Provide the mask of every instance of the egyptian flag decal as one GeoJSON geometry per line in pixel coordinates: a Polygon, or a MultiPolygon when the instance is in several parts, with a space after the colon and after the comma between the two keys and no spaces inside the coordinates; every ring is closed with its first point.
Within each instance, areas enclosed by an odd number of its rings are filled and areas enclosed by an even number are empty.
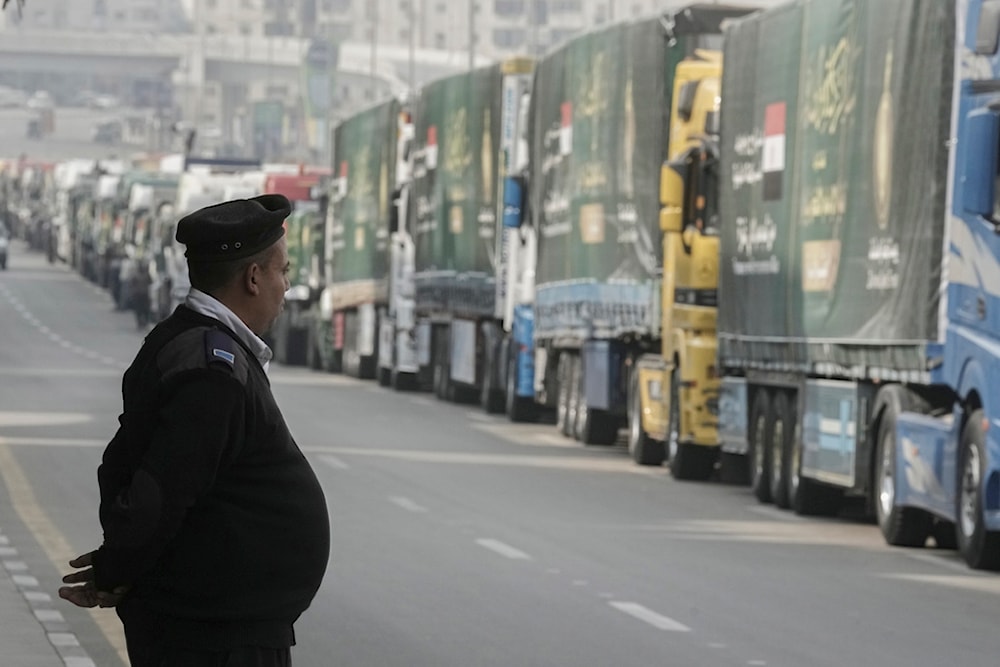
{"type": "Polygon", "coordinates": [[[573,141],[573,113],[572,102],[562,102],[560,110],[559,152],[561,156],[567,156],[571,154],[573,141]]]}
{"type": "Polygon", "coordinates": [[[425,158],[425,164],[428,170],[436,169],[438,160],[438,134],[436,125],[432,125],[427,128],[427,140],[425,158]]]}
{"type": "Polygon", "coordinates": [[[764,201],[778,200],[782,198],[783,180],[785,165],[785,144],[786,102],[768,104],[765,110],[765,120],[762,163],[763,179],[763,197],[764,201]]]}

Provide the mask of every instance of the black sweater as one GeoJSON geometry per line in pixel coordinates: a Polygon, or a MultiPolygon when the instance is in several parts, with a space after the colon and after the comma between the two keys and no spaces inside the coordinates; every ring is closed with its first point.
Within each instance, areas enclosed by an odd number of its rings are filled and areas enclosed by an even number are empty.
{"type": "Polygon", "coordinates": [[[329,551],[329,523],[324,495],[314,472],[292,438],[271,393],[269,381],[255,356],[221,323],[182,306],[151,332],[123,379],[124,413],[119,417],[120,428],[106,450],[98,472],[101,494],[100,516],[105,541],[93,558],[97,589],[108,591],[125,584],[131,590],[117,609],[128,630],[129,623],[159,628],[176,645],[222,649],[248,643],[281,648],[295,643],[291,625],[310,604],[325,574],[329,551]]]}

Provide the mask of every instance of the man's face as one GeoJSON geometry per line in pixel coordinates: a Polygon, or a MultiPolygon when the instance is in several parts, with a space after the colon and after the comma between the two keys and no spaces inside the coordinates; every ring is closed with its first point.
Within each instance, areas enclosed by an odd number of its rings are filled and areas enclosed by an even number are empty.
{"type": "Polygon", "coordinates": [[[291,287],[288,277],[290,266],[286,240],[283,236],[274,246],[267,262],[262,268],[260,289],[262,321],[266,322],[265,332],[271,327],[283,309],[285,292],[291,287]]]}

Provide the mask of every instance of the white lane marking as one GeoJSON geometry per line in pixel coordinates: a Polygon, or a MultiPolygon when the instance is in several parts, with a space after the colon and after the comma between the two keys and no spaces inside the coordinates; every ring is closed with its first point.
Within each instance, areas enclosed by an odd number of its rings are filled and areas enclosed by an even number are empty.
{"type": "Polygon", "coordinates": [[[36,577],[29,575],[12,575],[11,580],[17,585],[21,587],[35,587],[39,586],[39,582],[36,577]]]}
{"type": "Polygon", "coordinates": [[[493,422],[493,419],[489,416],[479,412],[469,411],[466,414],[467,418],[473,421],[482,422],[493,422]]]}
{"type": "Polygon", "coordinates": [[[531,556],[522,551],[495,539],[489,538],[481,538],[476,540],[476,544],[507,558],[514,560],[532,560],[531,556]]]}
{"type": "Polygon", "coordinates": [[[48,632],[48,637],[53,646],[60,647],[75,647],[80,646],[79,641],[75,634],[67,632],[48,632]]]}
{"type": "Polygon", "coordinates": [[[661,630],[675,632],[692,632],[690,628],[675,620],[657,613],[637,603],[617,601],[613,601],[608,604],[616,609],[661,630]]]}
{"type": "Polygon", "coordinates": [[[26,563],[22,561],[3,561],[4,568],[11,572],[23,572],[28,570],[28,567],[26,563]]]}
{"type": "Polygon", "coordinates": [[[0,547],[0,557],[12,557],[18,555],[17,549],[13,547],[5,546],[0,547]]]}
{"type": "Polygon", "coordinates": [[[0,535],[0,545],[5,545],[5,546],[10,544],[9,538],[3,535],[0,535]]]}
{"type": "Polygon", "coordinates": [[[320,457],[323,462],[330,467],[339,470],[349,470],[349,465],[339,458],[331,455],[325,455],[320,457]]]}
{"type": "Polygon", "coordinates": [[[53,447],[76,447],[93,448],[104,447],[108,444],[108,440],[73,438],[52,438],[30,437],[6,437],[0,436],[0,445],[7,446],[30,446],[53,447]]]}
{"type": "Polygon", "coordinates": [[[516,445],[529,446],[540,446],[578,449],[579,444],[575,441],[556,433],[552,433],[550,429],[543,430],[536,426],[524,425],[516,425],[493,420],[485,421],[475,420],[470,426],[476,430],[516,445]]]}
{"type": "Polygon", "coordinates": [[[589,585],[589,582],[585,580],[577,579],[572,581],[572,585],[576,587],[585,587],[589,585]]]}
{"type": "Polygon", "coordinates": [[[42,603],[47,602],[51,602],[52,598],[50,594],[40,591],[24,591],[24,595],[25,599],[31,602],[42,603]]]}
{"type": "Polygon", "coordinates": [[[47,622],[62,622],[65,620],[61,612],[57,610],[47,609],[34,609],[34,614],[39,621],[44,623],[47,622]]]}
{"type": "Polygon", "coordinates": [[[713,649],[726,649],[727,645],[723,643],[717,642],[712,642],[707,644],[707,647],[713,649]]]}
{"type": "Polygon", "coordinates": [[[763,660],[752,660],[747,663],[748,666],[759,667],[765,667],[768,663],[763,660]]]}
{"type": "Polygon", "coordinates": [[[81,413],[29,411],[0,411],[0,427],[41,426],[48,426],[87,423],[95,420],[91,414],[81,413]]]}
{"type": "Polygon", "coordinates": [[[395,496],[389,498],[390,502],[407,511],[418,513],[425,513],[429,510],[410,499],[403,497],[395,496]]]}
{"type": "Polygon", "coordinates": [[[644,474],[639,469],[647,466],[636,466],[630,459],[610,453],[606,456],[545,456],[531,455],[483,454],[460,451],[441,451],[357,448],[308,445],[299,445],[304,452],[320,455],[329,454],[382,458],[421,463],[437,464],[492,465],[604,472],[619,472],[629,474],[644,474]]]}
{"type": "Polygon", "coordinates": [[[89,658],[76,656],[68,656],[63,658],[64,662],[64,667],[96,667],[96,663],[89,658]]]}

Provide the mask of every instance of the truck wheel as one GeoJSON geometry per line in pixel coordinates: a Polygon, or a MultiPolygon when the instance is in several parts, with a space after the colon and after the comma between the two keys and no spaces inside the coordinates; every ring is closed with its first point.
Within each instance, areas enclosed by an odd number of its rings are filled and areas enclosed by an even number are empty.
{"type": "Polygon", "coordinates": [[[719,456],[720,470],[720,481],[724,484],[740,485],[745,486],[749,484],[749,480],[748,457],[744,454],[721,451],[719,456]]]}
{"type": "Polygon", "coordinates": [[[814,480],[803,477],[801,473],[802,463],[802,442],[793,443],[792,452],[789,468],[788,489],[790,506],[796,514],[804,516],[830,516],[838,513],[842,504],[843,493],[841,489],[819,483],[814,480]]]}
{"type": "Polygon", "coordinates": [[[383,367],[378,367],[377,372],[377,381],[379,386],[384,387],[388,387],[391,385],[392,379],[391,369],[383,367]]]}
{"type": "Polygon", "coordinates": [[[748,450],[751,490],[760,502],[765,503],[770,501],[770,464],[769,451],[766,445],[770,428],[771,414],[770,401],[767,391],[762,388],[758,388],[755,393],[753,405],[748,426],[748,450]]]}
{"type": "Polygon", "coordinates": [[[919,547],[924,546],[932,528],[932,517],[925,511],[916,508],[896,506],[895,499],[897,484],[896,479],[899,472],[896,468],[896,422],[901,409],[901,400],[898,392],[894,391],[884,408],[879,422],[874,482],[876,518],[880,529],[887,543],[894,546],[919,547]]]}
{"type": "Polygon", "coordinates": [[[768,441],[771,465],[770,472],[770,494],[773,501],[776,506],[784,509],[789,507],[789,473],[791,456],[791,450],[794,445],[794,414],[789,401],[788,392],[779,391],[775,398],[774,407],[774,419],[768,441]]]}
{"type": "Polygon", "coordinates": [[[571,435],[570,407],[571,391],[571,385],[573,381],[572,360],[569,354],[564,353],[559,356],[557,364],[557,380],[558,384],[556,426],[559,432],[567,437],[571,435]]]}
{"type": "Polygon", "coordinates": [[[934,539],[936,548],[941,549],[957,549],[957,528],[955,523],[939,519],[935,521],[931,531],[931,535],[934,539]]]}
{"type": "Polygon", "coordinates": [[[628,417],[629,416],[628,450],[633,460],[640,465],[661,466],[665,459],[665,442],[650,438],[642,427],[642,404],[638,376],[638,372],[634,371],[630,384],[628,417]]]}
{"type": "Polygon", "coordinates": [[[985,434],[983,424],[983,411],[979,409],[971,413],[963,430],[960,443],[960,467],[959,490],[957,501],[957,537],[958,549],[968,565],[975,569],[1000,570],[1000,533],[988,532],[984,522],[982,489],[985,466],[985,434]]]}
{"type": "Polygon", "coordinates": [[[480,391],[479,402],[483,410],[488,414],[495,414],[503,412],[504,408],[504,403],[498,391],[494,388],[495,380],[496,367],[494,355],[490,355],[490,359],[487,359],[483,369],[482,386],[480,391]]]}
{"type": "Polygon", "coordinates": [[[507,359],[505,411],[510,421],[515,422],[525,422],[533,420],[535,416],[534,405],[530,398],[516,395],[519,382],[518,371],[518,360],[516,351],[512,347],[507,359]]]}
{"type": "Polygon", "coordinates": [[[587,419],[586,412],[587,408],[583,394],[583,384],[582,361],[579,356],[575,355],[571,359],[571,377],[568,410],[568,422],[569,436],[579,441],[581,430],[581,422],[587,419]]]}
{"type": "Polygon", "coordinates": [[[670,389],[670,401],[668,431],[669,455],[669,465],[672,476],[679,480],[692,480],[701,481],[706,480],[712,475],[718,455],[718,448],[701,445],[680,442],[680,369],[676,368],[671,372],[670,389]]]}

